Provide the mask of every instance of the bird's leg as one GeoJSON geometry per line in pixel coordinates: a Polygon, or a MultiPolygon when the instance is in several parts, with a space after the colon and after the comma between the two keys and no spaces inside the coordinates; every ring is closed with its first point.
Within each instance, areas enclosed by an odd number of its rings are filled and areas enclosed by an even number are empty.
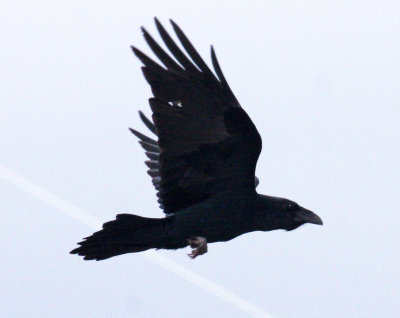
{"type": "Polygon", "coordinates": [[[189,254],[187,255],[192,259],[193,259],[200,255],[206,254],[208,249],[207,246],[207,239],[204,237],[193,237],[188,239],[187,240],[188,245],[189,244],[191,248],[193,248],[192,252],[189,254]]]}

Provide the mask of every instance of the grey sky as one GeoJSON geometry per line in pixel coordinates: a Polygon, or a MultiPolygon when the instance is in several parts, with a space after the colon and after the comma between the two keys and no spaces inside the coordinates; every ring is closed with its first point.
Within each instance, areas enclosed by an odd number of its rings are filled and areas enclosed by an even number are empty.
{"type": "MultiPolygon", "coordinates": [[[[251,233],[227,243],[210,245],[208,254],[193,261],[187,257],[184,250],[156,252],[211,280],[277,317],[397,317],[400,311],[398,301],[400,278],[399,190],[400,128],[400,5],[394,1],[251,1],[246,4],[242,1],[147,1],[119,1],[19,2],[5,1],[0,12],[0,86],[0,163],[103,221],[111,220],[118,213],[128,212],[155,217],[162,217],[144,164],[145,156],[127,126],[145,131],[136,113],[140,108],[149,114],[147,101],[151,93],[140,71],[140,63],[129,50],[131,43],[149,53],[139,29],[142,24],[156,37],[152,16],[157,16],[169,30],[168,18],[173,18],[182,28],[205,59],[209,61],[209,45],[213,43],[223,70],[236,96],[256,124],[264,141],[257,171],[260,192],[293,199],[320,215],[324,221],[324,227],[308,225],[292,232],[251,233]]],[[[122,256],[102,262],[86,262],[67,253],[79,239],[90,234],[91,229],[0,178],[0,206],[2,218],[0,225],[0,317],[246,317],[245,313],[157,265],[139,254],[122,256]]]]}

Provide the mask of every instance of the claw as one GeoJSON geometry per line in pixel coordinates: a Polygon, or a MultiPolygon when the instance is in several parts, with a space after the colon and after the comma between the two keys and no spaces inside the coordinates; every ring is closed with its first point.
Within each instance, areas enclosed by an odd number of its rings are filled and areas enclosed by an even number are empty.
{"type": "Polygon", "coordinates": [[[204,237],[195,237],[187,239],[187,243],[189,244],[191,248],[193,248],[192,252],[190,254],[186,254],[192,259],[193,259],[200,255],[206,254],[208,249],[207,246],[207,239],[204,237]]]}

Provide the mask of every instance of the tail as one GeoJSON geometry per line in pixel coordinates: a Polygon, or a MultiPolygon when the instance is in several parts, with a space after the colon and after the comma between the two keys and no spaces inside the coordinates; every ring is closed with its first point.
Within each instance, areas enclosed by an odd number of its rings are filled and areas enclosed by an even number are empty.
{"type": "Polygon", "coordinates": [[[130,214],[118,214],[115,221],[110,221],[103,224],[103,229],[84,239],[82,242],[78,243],[79,247],[69,253],[84,256],[84,260],[101,260],[126,253],[139,252],[154,248],[161,248],[160,244],[164,238],[165,226],[168,218],[159,219],[142,217],[130,214]]]}

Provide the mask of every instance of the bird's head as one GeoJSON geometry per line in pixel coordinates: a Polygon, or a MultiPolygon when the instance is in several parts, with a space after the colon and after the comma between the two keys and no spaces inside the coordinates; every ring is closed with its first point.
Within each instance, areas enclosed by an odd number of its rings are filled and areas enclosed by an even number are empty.
{"type": "Polygon", "coordinates": [[[264,211],[266,219],[266,226],[271,226],[270,230],[271,229],[284,229],[288,231],[294,230],[304,224],[308,223],[320,225],[323,225],[323,221],[318,215],[313,212],[302,207],[295,202],[287,199],[266,196],[262,196],[265,206],[268,207],[264,211]]]}
{"type": "Polygon", "coordinates": [[[302,207],[295,202],[288,200],[284,200],[286,201],[284,206],[283,213],[287,213],[287,226],[285,229],[289,231],[293,230],[306,223],[309,223],[319,225],[323,225],[323,221],[318,215],[313,212],[302,207]]]}

